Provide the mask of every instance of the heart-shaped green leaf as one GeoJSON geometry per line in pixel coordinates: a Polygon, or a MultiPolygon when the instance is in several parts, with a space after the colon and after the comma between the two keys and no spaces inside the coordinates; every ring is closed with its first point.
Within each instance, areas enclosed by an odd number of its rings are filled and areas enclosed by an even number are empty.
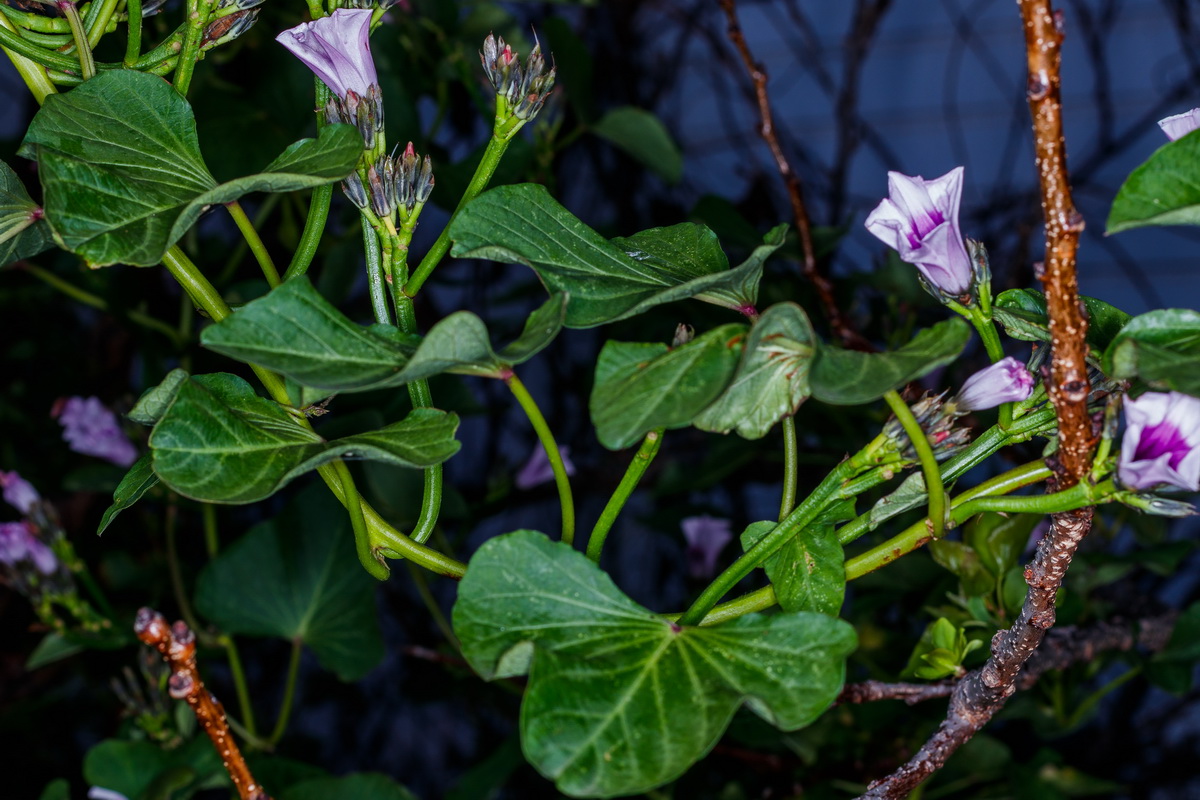
{"type": "Polygon", "coordinates": [[[352,171],[362,150],[361,137],[352,126],[336,125],[323,127],[318,139],[297,141],[261,173],[218,185],[201,158],[192,108],[167,82],[155,76],[131,70],[116,70],[102,73],[69,93],[51,95],[33,120],[19,153],[37,160],[44,190],[46,219],[64,246],[97,266],[124,263],[142,266],[154,266],[209,205],[230,202],[251,191],[285,192],[317,186],[343,178],[352,171]]]}
{"type": "MultiPolygon", "coordinates": [[[[1002,292],[996,299],[994,305],[994,317],[1013,338],[1025,341],[1050,341],[1049,327],[1045,297],[1040,291],[1026,289],[1013,289],[1002,292]]],[[[1100,300],[1085,296],[1080,298],[1084,304],[1089,321],[1087,340],[1090,345],[1098,350],[1103,351],[1131,318],[1128,314],[1100,300]]]]}
{"type": "Polygon", "coordinates": [[[1200,312],[1186,309],[1161,309],[1132,318],[1112,340],[1102,357],[1102,365],[1106,373],[1112,377],[1123,379],[1139,378],[1153,388],[1178,391],[1200,397],[1200,312]]]}
{"type": "Polygon", "coordinates": [[[1107,222],[1107,233],[1111,234],[1134,228],[1152,225],[1200,224],[1200,136],[1190,134],[1162,146],[1144,163],[1135,169],[1121,187],[1113,203],[1107,222]]]}
{"type": "Polygon", "coordinates": [[[533,531],[520,531],[488,540],[472,558],[453,611],[454,627],[470,665],[485,679],[530,674],[521,714],[522,747],[529,761],[569,796],[608,797],[639,794],[675,778],[712,748],[742,703],[776,726],[789,731],[811,723],[835,700],[844,679],[844,661],[857,644],[852,627],[822,614],[750,614],[717,626],[680,628],[631,601],[596,565],[575,550],[533,531]]]}
{"type": "Polygon", "coordinates": [[[677,428],[686,426],[727,387],[738,364],[747,330],[745,325],[728,324],[708,332],[683,345],[672,349],[662,344],[607,342],[599,355],[589,407],[599,440],[610,449],[621,449],[640,441],[645,434],[658,428],[677,428]]]}
{"type": "MultiPolygon", "coordinates": [[[[855,507],[853,498],[833,504],[790,539],[763,564],[780,606],[787,611],[810,611],[838,617],[844,601],[846,583],[843,548],[835,532],[835,523],[855,518],[855,507]]],[[[740,536],[741,547],[746,551],[777,526],[776,522],[764,521],[751,524],[740,536]]]]}
{"type": "Polygon", "coordinates": [[[498,378],[513,364],[523,363],[546,347],[562,328],[566,305],[565,295],[554,295],[528,318],[522,336],[498,353],[493,350],[484,321],[470,312],[455,312],[435,325],[423,339],[380,324],[365,328],[353,322],[321,296],[305,275],[301,275],[249,304],[202,332],[201,341],[206,346],[225,355],[277,371],[300,384],[327,392],[360,391],[394,386],[448,372],[498,378]]]}
{"type": "Polygon", "coordinates": [[[54,244],[48,223],[43,219],[41,209],[32,200],[15,172],[5,163],[0,160],[0,266],[32,256],[51,248],[54,244]]]}
{"type": "Polygon", "coordinates": [[[381,429],[328,442],[303,425],[286,408],[256,395],[250,385],[237,376],[219,373],[179,381],[177,373],[166,380],[175,386],[174,395],[155,425],[149,439],[155,474],[176,492],[200,501],[220,503],[250,503],[269,496],[295,477],[337,458],[364,458],[402,466],[423,468],[445,461],[460,448],[453,436],[458,424],[458,416],[433,409],[415,409],[405,419],[381,429]]]}
{"type": "Polygon", "coordinates": [[[750,330],[744,351],[732,381],[722,394],[695,419],[694,424],[702,430],[725,433],[735,428],[741,436],[750,439],[761,438],[783,417],[793,414],[810,394],[808,379],[816,338],[806,313],[795,303],[780,303],[768,308],[750,330]]]}
{"type": "Polygon", "coordinates": [[[385,653],[374,600],[377,582],[364,572],[356,556],[353,536],[345,512],[328,493],[307,492],[302,494],[277,517],[254,528],[215,558],[201,574],[196,587],[196,610],[229,633],[304,641],[315,653],[322,666],[337,673],[344,680],[357,680],[379,663],[385,653]]]}
{"type": "Polygon", "coordinates": [[[627,239],[606,240],[555,201],[543,187],[531,183],[496,188],[477,197],[452,221],[450,234],[455,243],[452,254],[462,258],[482,258],[528,265],[552,291],[566,291],[570,297],[566,320],[567,327],[590,327],[631,316],[663,303],[691,297],[738,310],[753,306],[764,261],[784,243],[785,225],[768,232],[765,242],[741,265],[731,270],[707,228],[690,223],[645,231],[627,239]]]}
{"type": "Polygon", "coordinates": [[[958,357],[971,335],[971,327],[963,320],[956,317],[941,322],[917,334],[912,341],[895,351],[879,353],[868,353],[846,350],[827,345],[819,346],[809,377],[812,395],[819,400],[836,405],[852,405],[870,402],[883,396],[887,391],[899,388],[938,367],[949,363],[958,357]]]}

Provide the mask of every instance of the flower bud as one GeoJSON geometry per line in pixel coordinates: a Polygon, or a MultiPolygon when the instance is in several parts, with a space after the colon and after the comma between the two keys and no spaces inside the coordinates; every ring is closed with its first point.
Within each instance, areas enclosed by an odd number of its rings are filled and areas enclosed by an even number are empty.
{"type": "MultiPolygon", "coordinates": [[[[955,455],[971,442],[971,433],[969,428],[954,427],[955,417],[953,406],[944,402],[945,393],[939,394],[927,394],[910,408],[914,416],[927,437],[936,460],[943,461],[955,455]]],[[[916,453],[902,424],[892,416],[884,425],[883,431],[896,446],[903,458],[910,461],[918,459],[916,453]]]]}
{"type": "Polygon", "coordinates": [[[250,29],[256,21],[260,10],[252,7],[246,10],[240,10],[218,17],[208,24],[203,34],[200,47],[202,51],[221,45],[229,43],[250,29]]]}
{"type": "Polygon", "coordinates": [[[994,408],[1003,403],[1021,401],[1029,398],[1033,391],[1035,381],[1032,375],[1020,361],[1010,356],[976,373],[967,379],[959,393],[952,401],[957,415],[994,408]]]}
{"type": "Polygon", "coordinates": [[[356,207],[360,209],[366,208],[369,203],[369,201],[366,191],[357,175],[352,175],[342,181],[342,187],[345,194],[356,207]]]}
{"type": "Polygon", "coordinates": [[[381,167],[382,160],[369,168],[367,172],[370,203],[373,213],[380,218],[390,217],[396,205],[394,195],[385,179],[381,167]]]}

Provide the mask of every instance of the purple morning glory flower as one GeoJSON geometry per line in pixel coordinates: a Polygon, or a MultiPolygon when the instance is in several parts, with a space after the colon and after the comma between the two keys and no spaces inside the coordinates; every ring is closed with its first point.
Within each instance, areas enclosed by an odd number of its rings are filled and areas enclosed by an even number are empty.
{"type": "Polygon", "coordinates": [[[1157,123],[1170,140],[1174,141],[1197,129],[1200,125],[1200,108],[1196,108],[1187,112],[1167,117],[1157,123]]]}
{"type": "Polygon", "coordinates": [[[9,523],[0,523],[0,562],[9,566],[15,566],[18,562],[29,561],[44,575],[50,575],[57,570],[58,560],[48,546],[33,535],[33,530],[24,522],[11,522],[9,523]]]}
{"type": "Polygon", "coordinates": [[[693,578],[704,579],[714,574],[718,555],[733,537],[730,521],[705,515],[684,518],[681,522],[682,531],[687,542],[687,557],[689,573],[693,578]]]}
{"type": "MultiPolygon", "coordinates": [[[[527,461],[518,473],[515,479],[515,486],[521,490],[528,490],[542,484],[554,480],[554,473],[544,448],[538,443],[527,461]]],[[[559,446],[559,453],[563,461],[565,471],[568,476],[575,475],[575,468],[569,458],[569,446],[559,446]]]]}
{"type": "Polygon", "coordinates": [[[98,457],[122,467],[129,467],[138,457],[136,449],[120,428],[114,413],[102,405],[97,397],[84,398],[76,396],[66,399],[57,415],[60,423],[64,427],[63,437],[73,451],[98,457]]]}
{"type": "Polygon", "coordinates": [[[1032,394],[1035,382],[1033,376],[1021,362],[1012,357],[1006,357],[998,362],[970,376],[964,383],[960,391],[953,401],[958,411],[963,413],[993,408],[1005,403],[1025,400],[1032,394]]]}
{"type": "Polygon", "coordinates": [[[1177,392],[1163,393],[1149,392],[1134,400],[1127,397],[1124,408],[1127,427],[1123,438],[1118,467],[1118,477],[1123,484],[1134,489],[1148,489],[1165,484],[1192,491],[1200,490],[1200,400],[1177,392]]]}
{"type": "Polygon", "coordinates": [[[888,172],[889,195],[868,216],[865,225],[871,233],[897,251],[903,261],[914,264],[930,284],[951,296],[960,296],[969,292],[972,282],[972,265],[959,230],[958,218],[962,189],[963,167],[957,167],[939,178],[928,181],[919,176],[913,177],[894,172],[888,172]]]}
{"type": "Polygon", "coordinates": [[[33,486],[26,481],[15,471],[5,472],[0,471],[0,487],[2,491],[4,500],[23,514],[28,514],[35,503],[40,500],[40,495],[33,486]]]}
{"type": "Polygon", "coordinates": [[[372,9],[341,9],[336,10],[329,16],[296,26],[281,33],[275,39],[304,62],[330,89],[339,98],[345,98],[348,92],[353,91],[360,97],[365,97],[370,86],[378,83],[369,45],[369,31],[372,9]]]}

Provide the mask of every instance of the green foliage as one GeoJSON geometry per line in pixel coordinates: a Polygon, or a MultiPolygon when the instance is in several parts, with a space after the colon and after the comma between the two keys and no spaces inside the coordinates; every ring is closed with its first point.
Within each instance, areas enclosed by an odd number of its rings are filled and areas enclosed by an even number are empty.
{"type": "Polygon", "coordinates": [[[462,258],[484,258],[530,266],[552,292],[561,291],[569,295],[566,326],[585,328],[629,317],[662,303],[692,298],[733,309],[754,306],[764,261],[783,244],[785,226],[773,229],[743,264],[731,270],[709,229],[690,223],[644,231],[628,239],[606,240],[560,205],[541,185],[526,184],[496,188],[477,197],[451,222],[452,255],[462,258]]]}
{"type": "Polygon", "coordinates": [[[1103,354],[1102,365],[1107,373],[1114,378],[1129,379],[1138,378],[1153,388],[1178,391],[1200,397],[1200,312],[1184,309],[1164,309],[1149,312],[1132,318],[1111,342],[1103,354]]]}
{"type": "Polygon", "coordinates": [[[329,798],[338,798],[338,800],[416,800],[413,795],[386,775],[375,773],[358,773],[339,778],[324,778],[302,782],[289,787],[278,796],[278,800],[325,800],[329,798]]]}
{"type": "Polygon", "coordinates": [[[964,673],[963,662],[970,653],[983,645],[980,640],[968,640],[964,630],[943,617],[935,622],[929,625],[910,657],[905,674],[928,680],[936,680],[964,673]]]}
{"type": "Polygon", "coordinates": [[[32,200],[15,172],[5,162],[0,162],[0,267],[19,260],[36,255],[54,246],[48,223],[40,217],[39,207],[32,200]]]}
{"type": "Polygon", "coordinates": [[[521,716],[521,734],[526,757],[567,795],[611,797],[644,792],[678,776],[713,746],[741,704],[786,731],[808,725],[829,706],[842,686],[845,657],[855,648],[855,635],[847,624],[820,614],[746,615],[726,624],[705,628],[681,628],[635,604],[617,589],[609,577],[583,555],[534,531],[520,531],[488,540],[471,561],[454,609],[454,628],[462,642],[464,655],[479,675],[491,680],[529,673],[521,716]]]}
{"type": "Polygon", "coordinates": [[[1161,147],[1145,162],[1131,173],[1119,190],[1111,208],[1107,223],[1107,233],[1111,234],[1138,227],[1163,225],[1200,224],[1200,136],[1186,135],[1161,147]]]}
{"type": "Polygon", "coordinates": [[[199,735],[175,750],[167,750],[147,741],[104,740],[88,751],[83,764],[84,778],[88,784],[118,792],[131,800],[184,800],[202,789],[220,789],[228,787],[230,783],[219,756],[206,735],[199,735]]]}
{"type": "Polygon", "coordinates": [[[97,535],[101,535],[113,521],[120,512],[132,506],[148,491],[158,484],[159,480],[153,469],[151,452],[147,452],[141,455],[122,479],[113,494],[113,502],[104,513],[97,529],[97,535]]]}
{"type": "MultiPolygon", "coordinates": [[[[1003,292],[995,299],[993,311],[995,320],[1001,324],[1011,337],[1024,341],[1050,341],[1049,326],[1044,293],[1030,289],[1011,289],[1003,292]]],[[[1107,303],[1091,297],[1081,296],[1089,322],[1087,342],[1098,351],[1104,351],[1131,319],[1130,315],[1107,303]]]]}
{"type": "Polygon", "coordinates": [[[403,420],[370,432],[327,442],[298,419],[295,412],[256,395],[248,383],[237,376],[221,373],[180,380],[177,370],[162,385],[174,388],[169,400],[157,390],[135,408],[133,416],[147,420],[158,414],[149,442],[154,473],[174,491],[197,500],[220,503],[248,503],[268,497],[292,479],[337,458],[364,458],[410,467],[426,467],[443,462],[461,447],[453,437],[458,425],[458,416],[433,409],[415,409],[403,420]]]}
{"type": "Polygon", "coordinates": [[[63,246],[97,266],[125,263],[141,266],[154,266],[210,205],[231,202],[252,191],[286,192],[318,186],[343,178],[352,171],[361,151],[361,137],[352,126],[326,126],[318,139],[295,142],[260,173],[218,185],[201,157],[192,108],[170,85],[155,76],[130,70],[113,70],[100,75],[69,93],[51,95],[32,122],[19,154],[37,160],[45,197],[46,220],[63,246]]]}
{"type": "Polygon", "coordinates": [[[588,406],[601,444],[611,449],[622,449],[640,441],[645,434],[658,428],[677,428],[689,425],[698,414],[725,390],[733,375],[744,345],[746,327],[738,324],[728,324],[708,332],[674,349],[661,344],[626,343],[611,341],[606,343],[597,362],[595,382],[588,406]]]}
{"type": "Polygon", "coordinates": [[[356,555],[352,532],[345,513],[327,493],[304,493],[277,517],[255,527],[211,562],[201,575],[196,588],[196,609],[228,633],[279,638],[288,641],[301,641],[313,650],[321,664],[346,681],[359,679],[381,661],[384,651],[374,600],[377,582],[363,571],[356,555]]]}
{"type": "MultiPolygon", "coordinates": [[[[843,548],[835,532],[835,524],[855,517],[853,498],[833,504],[827,508],[763,564],[780,606],[787,612],[808,611],[838,616],[844,601],[846,583],[843,548]]],[[[748,550],[775,527],[778,523],[766,521],[751,524],[740,536],[743,551],[748,550]]]]}
{"type": "Polygon", "coordinates": [[[525,362],[550,344],[562,327],[567,299],[561,294],[553,296],[529,317],[521,337],[497,353],[490,344],[488,331],[478,316],[466,311],[455,312],[433,326],[424,338],[407,335],[388,325],[358,326],[322,297],[305,276],[292,279],[263,297],[248,304],[219,323],[206,328],[201,337],[204,345],[225,355],[275,370],[304,386],[328,392],[360,391],[397,386],[446,372],[498,378],[513,365],[525,362]]]}
{"type": "Polygon", "coordinates": [[[664,125],[653,113],[640,109],[626,106],[613,109],[605,114],[592,127],[592,132],[624,151],[669,183],[676,183],[681,179],[683,171],[683,160],[678,148],[664,125]]]}

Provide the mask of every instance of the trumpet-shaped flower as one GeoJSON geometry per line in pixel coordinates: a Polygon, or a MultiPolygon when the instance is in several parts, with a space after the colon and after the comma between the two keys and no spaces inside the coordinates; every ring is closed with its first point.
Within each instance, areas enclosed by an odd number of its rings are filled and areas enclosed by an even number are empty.
{"type": "Polygon", "coordinates": [[[711,577],[715,571],[717,559],[720,553],[733,537],[730,520],[704,515],[685,518],[680,522],[687,545],[687,558],[689,573],[692,577],[701,579],[711,577]]]}
{"type": "Polygon", "coordinates": [[[1177,392],[1163,393],[1149,392],[1136,399],[1126,399],[1124,408],[1127,426],[1123,439],[1118,468],[1118,476],[1122,483],[1134,489],[1150,489],[1163,483],[1193,491],[1200,490],[1200,400],[1177,392]]]}
{"type": "Polygon", "coordinates": [[[962,189],[963,167],[958,167],[933,181],[889,171],[889,194],[868,216],[865,225],[871,233],[896,250],[903,261],[914,264],[930,284],[950,296],[961,296],[970,290],[972,282],[972,266],[959,229],[958,218],[962,189]]]}
{"type": "Polygon", "coordinates": [[[996,407],[1006,402],[1013,402],[1025,400],[1032,394],[1035,382],[1033,376],[1021,362],[1012,357],[1006,357],[998,362],[974,374],[965,381],[960,391],[953,401],[959,412],[967,412],[984,410],[996,407]]]}
{"type": "Polygon", "coordinates": [[[377,84],[377,76],[368,41],[372,9],[341,9],[334,10],[330,16],[296,26],[282,32],[275,39],[304,62],[330,89],[339,98],[345,98],[351,90],[360,97],[365,97],[370,86],[377,84]]]}
{"type": "Polygon", "coordinates": [[[1159,121],[1158,124],[1168,138],[1173,141],[1182,137],[1200,127],[1200,108],[1196,108],[1186,112],[1168,117],[1159,121]]]}
{"type": "Polygon", "coordinates": [[[95,397],[69,397],[55,413],[64,429],[63,437],[73,451],[101,458],[122,467],[129,467],[138,457],[136,449],[119,427],[116,416],[95,397]]]}

